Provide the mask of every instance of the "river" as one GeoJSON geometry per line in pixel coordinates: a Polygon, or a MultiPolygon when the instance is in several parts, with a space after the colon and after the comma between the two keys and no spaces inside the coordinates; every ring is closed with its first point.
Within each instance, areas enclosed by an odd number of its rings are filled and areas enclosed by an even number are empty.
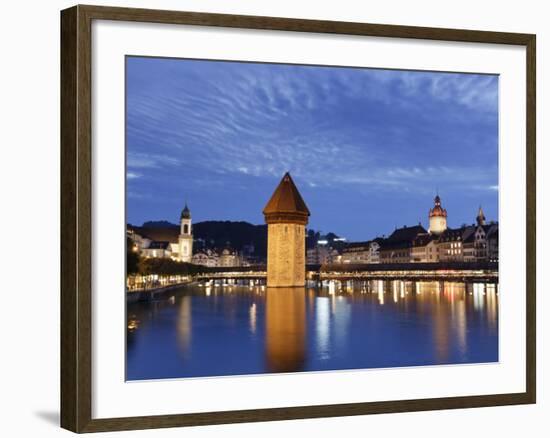
{"type": "Polygon", "coordinates": [[[210,286],[194,284],[174,289],[156,301],[127,304],[127,380],[133,380],[352,369],[494,362],[498,360],[498,285],[481,283],[390,281],[373,280],[347,283],[333,282],[317,288],[267,289],[262,286],[210,286]]]}

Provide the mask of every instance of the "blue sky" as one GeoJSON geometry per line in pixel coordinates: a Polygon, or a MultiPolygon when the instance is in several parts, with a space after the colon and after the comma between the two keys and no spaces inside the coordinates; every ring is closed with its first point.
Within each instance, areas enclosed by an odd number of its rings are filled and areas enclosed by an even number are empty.
{"type": "Polygon", "coordinates": [[[207,220],[240,220],[263,224],[262,210],[285,171],[290,171],[311,212],[310,227],[326,232],[332,231],[351,240],[362,240],[390,233],[397,227],[422,223],[426,228],[428,211],[438,190],[451,227],[473,222],[478,206],[482,205],[489,220],[498,220],[498,76],[485,75],[347,68],[128,57],[127,65],[127,220],[137,225],[147,220],[167,220],[178,223],[180,210],[187,199],[195,222],[207,220]]]}

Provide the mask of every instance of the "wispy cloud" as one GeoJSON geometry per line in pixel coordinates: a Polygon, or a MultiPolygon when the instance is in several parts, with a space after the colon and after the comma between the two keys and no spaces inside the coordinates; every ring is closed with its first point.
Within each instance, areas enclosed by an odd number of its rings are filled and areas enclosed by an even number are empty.
{"type": "Polygon", "coordinates": [[[133,172],[127,172],[126,176],[128,180],[136,179],[142,177],[142,174],[133,172]]]}
{"type": "Polygon", "coordinates": [[[352,195],[353,190],[394,192],[397,197],[406,190],[433,190],[434,186],[466,190],[483,190],[495,193],[498,189],[497,149],[498,144],[498,76],[485,75],[310,67],[132,58],[128,65],[127,124],[128,152],[127,167],[133,190],[138,191],[146,183],[158,191],[212,188],[211,196],[217,196],[214,187],[267,187],[285,172],[290,171],[310,189],[319,191],[344,185],[352,195]]]}
{"type": "MultiPolygon", "coordinates": [[[[153,153],[135,153],[128,150],[127,157],[127,167],[133,169],[146,169],[161,168],[167,165],[176,165],[180,164],[180,160],[178,158],[172,157],[165,155],[161,155],[153,153]]],[[[141,176],[141,174],[136,173],[132,173],[133,177],[141,176]]]]}

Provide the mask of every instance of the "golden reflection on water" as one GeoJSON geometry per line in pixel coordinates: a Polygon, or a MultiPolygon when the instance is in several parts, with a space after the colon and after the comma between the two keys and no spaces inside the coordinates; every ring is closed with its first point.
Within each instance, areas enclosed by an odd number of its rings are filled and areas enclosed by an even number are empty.
{"type": "Polygon", "coordinates": [[[306,313],[305,302],[305,288],[268,288],[266,294],[266,359],[268,372],[283,372],[298,371],[302,369],[305,361],[306,313]]]}
{"type": "Polygon", "coordinates": [[[257,315],[257,307],[256,303],[252,303],[250,306],[249,311],[249,325],[251,333],[254,334],[256,333],[257,315]]]}
{"type": "Polygon", "coordinates": [[[487,313],[489,326],[492,331],[497,331],[498,311],[498,285],[492,284],[486,284],[486,291],[487,313]]]}
{"type": "MultiPolygon", "coordinates": [[[[393,323],[403,325],[405,331],[409,320],[414,320],[425,328],[426,345],[430,345],[437,363],[449,363],[457,354],[466,359],[468,355],[468,325],[484,320],[490,331],[494,334],[498,332],[499,284],[429,281],[372,280],[367,281],[326,282],[319,288],[266,288],[261,286],[245,287],[206,287],[198,292],[210,302],[210,310],[218,312],[232,325],[237,309],[237,296],[242,295],[249,298],[247,306],[248,329],[253,336],[261,332],[261,328],[265,322],[265,360],[267,372],[294,372],[306,369],[307,354],[314,354],[318,360],[331,360],[336,349],[349,342],[350,336],[364,336],[364,333],[355,333],[350,330],[352,317],[369,318],[368,313],[352,314],[355,301],[360,306],[370,302],[382,312],[398,312],[399,317],[393,323]],[[218,294],[227,298],[222,308],[217,307],[218,294]],[[308,351],[307,342],[308,336],[313,349],[308,351]],[[311,321],[308,335],[308,316],[311,321]]],[[[172,297],[164,302],[153,303],[146,313],[128,313],[127,332],[133,336],[140,330],[144,320],[150,320],[158,311],[157,307],[173,306],[177,309],[176,330],[179,349],[182,353],[187,353],[191,347],[192,332],[199,327],[193,327],[192,312],[192,295],[181,295],[176,299],[172,297]]]]}
{"type": "Polygon", "coordinates": [[[177,337],[180,348],[181,351],[185,353],[188,349],[191,341],[192,329],[191,296],[183,296],[179,305],[179,309],[177,323],[177,337]]]}

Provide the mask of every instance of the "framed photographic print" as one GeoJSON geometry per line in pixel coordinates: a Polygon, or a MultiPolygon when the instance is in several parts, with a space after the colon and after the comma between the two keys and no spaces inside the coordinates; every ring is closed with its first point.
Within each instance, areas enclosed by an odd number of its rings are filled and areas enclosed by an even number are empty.
{"type": "Polygon", "coordinates": [[[76,432],[135,429],[535,403],[535,35],[526,34],[87,6],[76,6],[61,12],[61,137],[62,199],[61,426],[76,432]]]}

